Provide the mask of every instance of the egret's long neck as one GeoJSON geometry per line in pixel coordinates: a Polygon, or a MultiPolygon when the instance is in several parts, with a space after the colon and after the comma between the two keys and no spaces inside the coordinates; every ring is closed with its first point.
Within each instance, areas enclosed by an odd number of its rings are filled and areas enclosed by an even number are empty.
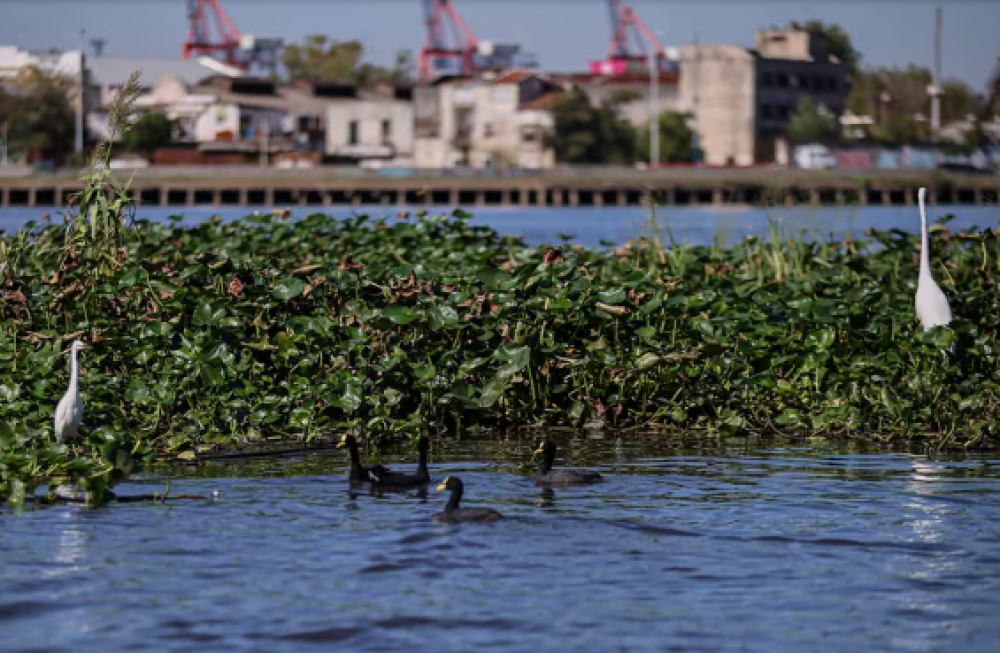
{"type": "Polygon", "coordinates": [[[77,351],[74,347],[71,352],[71,367],[70,384],[70,388],[75,388],[78,384],[78,366],[77,351]]]}
{"type": "Polygon", "coordinates": [[[930,264],[930,252],[928,228],[927,223],[926,212],[922,201],[919,206],[921,221],[921,243],[920,276],[928,279],[932,279],[930,264]]]}

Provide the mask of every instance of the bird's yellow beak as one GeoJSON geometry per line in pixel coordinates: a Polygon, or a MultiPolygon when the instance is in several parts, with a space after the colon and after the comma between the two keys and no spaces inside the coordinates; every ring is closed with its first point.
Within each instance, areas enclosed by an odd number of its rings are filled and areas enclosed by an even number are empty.
{"type": "Polygon", "coordinates": [[[450,479],[450,477],[445,479],[436,487],[437,491],[442,491],[446,489],[447,489],[447,484],[450,479]]]}
{"type": "Polygon", "coordinates": [[[539,444],[538,448],[533,452],[533,455],[542,453],[544,449],[544,443],[540,444],[539,444]]]}
{"type": "Polygon", "coordinates": [[[346,439],[341,439],[341,440],[337,442],[336,447],[339,448],[344,447],[346,444],[346,439]]]}

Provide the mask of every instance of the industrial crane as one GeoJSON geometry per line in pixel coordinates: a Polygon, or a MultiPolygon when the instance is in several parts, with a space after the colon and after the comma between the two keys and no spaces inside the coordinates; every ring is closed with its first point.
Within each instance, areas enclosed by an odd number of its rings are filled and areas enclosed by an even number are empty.
{"type": "Polygon", "coordinates": [[[637,64],[644,67],[648,66],[649,54],[646,50],[647,46],[652,48],[657,67],[660,68],[665,57],[664,47],[654,33],[644,24],[631,7],[627,6],[620,0],[608,0],[612,29],[612,36],[606,60],[591,63],[591,72],[602,74],[624,74],[637,64]],[[633,41],[639,46],[636,50],[632,48],[633,41]]]}
{"type": "Polygon", "coordinates": [[[449,0],[423,0],[427,31],[425,43],[420,53],[419,80],[425,82],[433,78],[442,60],[458,60],[459,64],[457,72],[462,75],[474,75],[477,71],[476,58],[479,48],[478,41],[449,0]],[[449,38],[453,44],[449,46],[449,38]]]}
{"type": "Polygon", "coordinates": [[[183,59],[190,59],[192,54],[200,55],[199,60],[205,62],[205,57],[223,64],[227,67],[238,71],[247,72],[255,65],[272,74],[276,71],[279,54],[283,46],[283,40],[275,38],[261,38],[248,34],[241,34],[218,0],[186,0],[187,15],[189,23],[189,32],[182,49],[183,59]]]}

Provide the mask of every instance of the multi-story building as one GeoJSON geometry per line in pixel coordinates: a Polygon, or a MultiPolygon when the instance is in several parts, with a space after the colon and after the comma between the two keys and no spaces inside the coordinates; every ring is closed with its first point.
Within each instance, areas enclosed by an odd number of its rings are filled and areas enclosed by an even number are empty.
{"type": "Polygon", "coordinates": [[[415,151],[413,94],[411,88],[384,85],[365,90],[356,89],[351,96],[329,104],[326,110],[326,152],[328,157],[338,162],[354,162],[367,167],[394,166],[412,166],[415,151]]]}
{"type": "Polygon", "coordinates": [[[528,71],[516,70],[501,75],[478,78],[444,78],[414,91],[415,148],[414,164],[419,168],[446,168],[457,166],[480,168],[494,167],[547,168],[554,165],[554,152],[546,137],[554,126],[547,104],[563,90],[560,85],[542,75],[528,71]]]}
{"type": "Polygon", "coordinates": [[[681,49],[680,107],[694,115],[692,126],[699,135],[705,163],[712,165],[744,165],[776,160],[791,118],[803,97],[808,97],[818,106],[837,116],[843,112],[847,91],[844,65],[828,53],[822,39],[807,30],[794,29],[758,31],[754,50],[732,45],[685,45],[681,49]]]}

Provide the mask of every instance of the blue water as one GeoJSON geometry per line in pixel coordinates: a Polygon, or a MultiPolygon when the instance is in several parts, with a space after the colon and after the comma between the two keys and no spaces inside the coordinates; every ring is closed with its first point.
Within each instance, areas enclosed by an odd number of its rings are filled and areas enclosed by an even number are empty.
{"type": "MultiPolygon", "coordinates": [[[[212,466],[173,478],[172,493],[221,494],[217,500],[121,504],[90,512],[71,505],[0,517],[0,651],[265,651],[269,653],[316,651],[541,652],[670,651],[994,653],[1000,641],[1000,467],[994,454],[941,459],[885,450],[860,454],[839,446],[779,447],[737,439],[727,441],[596,434],[572,439],[560,437],[556,465],[598,469],[607,479],[600,485],[542,490],[525,473],[538,440],[447,441],[431,450],[430,468],[435,484],[448,475],[459,475],[467,486],[463,505],[495,507],[505,518],[493,524],[436,525],[430,520],[447,499],[442,492],[371,495],[367,489],[349,492],[344,452],[212,466]]],[[[163,477],[146,477],[116,488],[122,494],[162,492],[163,477]]],[[[395,451],[385,457],[396,468],[413,470],[413,452],[395,451]]]]}
{"type": "MultiPolygon", "coordinates": [[[[806,207],[763,209],[741,207],[657,208],[656,217],[661,236],[669,242],[668,228],[677,242],[685,241],[691,244],[710,244],[716,237],[734,243],[749,235],[765,236],[769,234],[769,221],[774,219],[784,234],[797,236],[801,233],[812,239],[823,239],[832,234],[839,238],[848,233],[858,238],[869,228],[884,230],[894,228],[909,232],[919,232],[919,215],[916,207],[866,207],[850,208],[806,207]]],[[[531,244],[558,242],[560,233],[573,236],[572,241],[587,246],[598,246],[602,240],[620,244],[637,236],[650,233],[650,210],[641,208],[602,207],[568,208],[479,207],[469,209],[477,223],[489,225],[503,234],[521,235],[531,244]]],[[[254,211],[269,212],[283,207],[142,207],[136,217],[152,220],[162,220],[172,215],[182,215],[186,224],[197,223],[215,215],[231,220],[245,216],[254,211]]],[[[928,207],[928,216],[931,221],[950,213],[956,217],[948,226],[952,229],[966,229],[973,226],[995,228],[1000,224],[1000,206],[963,207],[928,207]]],[[[47,213],[54,220],[60,220],[58,208],[18,208],[0,208],[0,230],[11,232],[47,213]]],[[[372,206],[352,208],[292,208],[292,217],[321,212],[347,217],[353,213],[375,216],[395,216],[401,211],[421,208],[372,206]]],[[[430,207],[430,213],[450,212],[448,207],[430,207]]]]}

